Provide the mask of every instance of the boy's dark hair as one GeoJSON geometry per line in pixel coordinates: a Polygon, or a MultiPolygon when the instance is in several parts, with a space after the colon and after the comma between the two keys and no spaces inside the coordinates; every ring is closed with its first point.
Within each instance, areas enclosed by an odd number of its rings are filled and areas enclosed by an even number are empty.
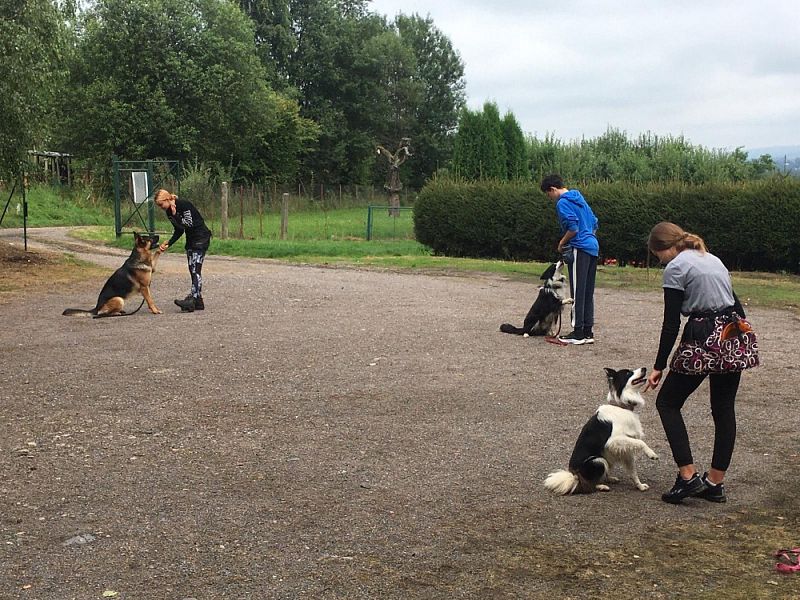
{"type": "Polygon", "coordinates": [[[551,174],[544,177],[542,180],[540,185],[541,191],[546,192],[552,187],[559,189],[563,188],[564,184],[562,179],[560,175],[555,174],[551,174]]]}

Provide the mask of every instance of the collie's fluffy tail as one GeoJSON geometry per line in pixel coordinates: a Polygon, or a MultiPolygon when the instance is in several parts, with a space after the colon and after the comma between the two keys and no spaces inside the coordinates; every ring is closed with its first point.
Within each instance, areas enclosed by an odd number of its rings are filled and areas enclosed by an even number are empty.
{"type": "Polygon", "coordinates": [[[544,482],[544,487],[555,494],[562,495],[568,495],[573,493],[576,489],[580,480],[577,475],[567,470],[563,469],[549,474],[544,482]]]}
{"type": "Polygon", "coordinates": [[[525,333],[525,329],[516,327],[508,323],[505,323],[500,326],[500,331],[506,333],[518,335],[521,335],[525,333]]]}
{"type": "Polygon", "coordinates": [[[97,313],[93,310],[88,310],[73,308],[68,308],[63,311],[62,315],[67,316],[72,316],[76,315],[85,316],[91,316],[97,313]]]}

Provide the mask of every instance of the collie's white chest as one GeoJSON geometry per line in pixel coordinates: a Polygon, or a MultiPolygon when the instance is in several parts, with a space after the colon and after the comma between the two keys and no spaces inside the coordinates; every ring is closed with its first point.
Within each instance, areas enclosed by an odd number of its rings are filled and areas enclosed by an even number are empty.
{"type": "Polygon", "coordinates": [[[623,436],[638,439],[642,439],[643,435],[643,430],[638,415],[632,411],[611,405],[602,405],[598,410],[598,418],[603,421],[611,423],[612,427],[611,437],[623,436]]]}

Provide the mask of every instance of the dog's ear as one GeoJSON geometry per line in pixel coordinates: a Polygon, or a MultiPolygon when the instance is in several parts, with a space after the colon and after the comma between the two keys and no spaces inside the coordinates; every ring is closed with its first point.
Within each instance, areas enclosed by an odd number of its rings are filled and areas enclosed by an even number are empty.
{"type": "Polygon", "coordinates": [[[617,373],[614,369],[608,368],[603,369],[605,370],[607,377],[609,380],[613,380],[617,373]]]}

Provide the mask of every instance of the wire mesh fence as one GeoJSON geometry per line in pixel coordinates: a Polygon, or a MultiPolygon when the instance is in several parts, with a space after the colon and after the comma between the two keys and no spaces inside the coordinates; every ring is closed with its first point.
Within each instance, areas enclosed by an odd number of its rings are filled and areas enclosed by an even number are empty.
{"type": "MultiPolygon", "coordinates": [[[[229,239],[281,239],[283,202],[288,204],[285,239],[294,240],[328,239],[351,240],[413,240],[413,193],[401,194],[401,209],[391,214],[389,210],[370,210],[370,206],[385,204],[388,200],[387,192],[369,186],[315,185],[313,195],[310,188],[302,185],[292,188],[277,186],[233,185],[228,188],[227,205],[227,230],[229,239]]],[[[182,182],[180,195],[197,206],[215,236],[222,233],[222,186],[203,183],[182,182]]],[[[172,228],[162,211],[156,210],[156,229],[168,233],[172,228]]]]}

